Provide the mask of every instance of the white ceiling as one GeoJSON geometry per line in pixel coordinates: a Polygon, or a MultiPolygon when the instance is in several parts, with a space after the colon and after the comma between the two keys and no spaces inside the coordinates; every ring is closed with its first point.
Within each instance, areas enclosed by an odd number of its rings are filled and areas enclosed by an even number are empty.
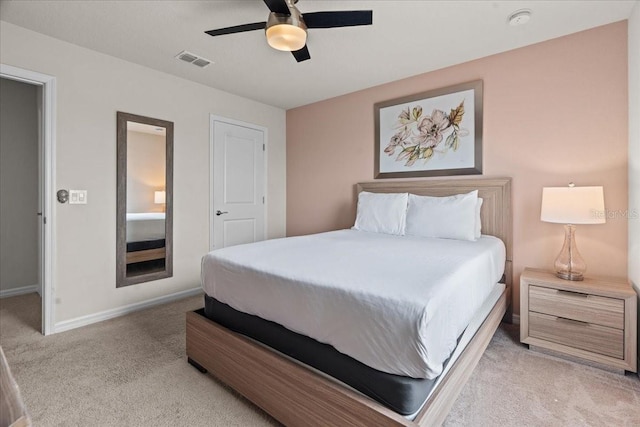
{"type": "Polygon", "coordinates": [[[262,30],[215,37],[204,34],[205,30],[266,20],[269,11],[261,0],[194,1],[102,1],[98,0],[44,1],[2,1],[0,5],[0,19],[72,43],[268,104],[287,109],[546,40],[628,18],[636,1],[438,1],[398,0],[340,1],[300,0],[297,6],[303,12],[373,9],[373,26],[309,30],[308,44],[312,59],[298,64],[289,53],[273,50],[267,44],[262,30]],[[184,49],[213,61],[212,65],[203,69],[173,58],[184,49]],[[506,22],[508,15],[521,8],[532,9],[532,19],[525,26],[511,27],[506,22]]]}

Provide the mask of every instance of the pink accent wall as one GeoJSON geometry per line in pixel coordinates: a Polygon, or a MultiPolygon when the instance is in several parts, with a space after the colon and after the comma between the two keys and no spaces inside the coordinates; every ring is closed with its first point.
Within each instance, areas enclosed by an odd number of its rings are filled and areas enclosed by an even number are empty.
{"type": "MultiPolygon", "coordinates": [[[[625,211],[628,206],[628,93],[627,70],[627,20],[360,91],[287,111],[287,236],[298,235],[351,227],[355,217],[355,183],[373,180],[374,138],[373,105],[378,102],[477,79],[484,80],[484,148],[483,159],[485,176],[512,176],[514,243],[514,284],[519,284],[519,275],[525,267],[551,268],[563,242],[563,227],[559,224],[544,223],[539,220],[542,186],[562,186],[572,181],[579,185],[604,185],[606,208],[612,212],[625,211]]],[[[578,226],[576,243],[588,266],[587,274],[627,277],[627,220],[620,214],[603,225],[578,226]]],[[[514,286],[514,312],[519,312],[519,286],[514,286]]]]}

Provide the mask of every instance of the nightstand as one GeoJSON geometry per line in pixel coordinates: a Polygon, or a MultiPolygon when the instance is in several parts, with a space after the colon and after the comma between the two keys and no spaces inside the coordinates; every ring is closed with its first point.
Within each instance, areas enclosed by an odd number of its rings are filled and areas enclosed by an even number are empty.
{"type": "Polygon", "coordinates": [[[521,342],[633,372],[637,372],[637,296],[630,284],[623,280],[602,278],[587,278],[583,281],[569,281],[556,277],[554,273],[546,271],[526,268],[521,276],[520,287],[520,337],[521,342]]]}

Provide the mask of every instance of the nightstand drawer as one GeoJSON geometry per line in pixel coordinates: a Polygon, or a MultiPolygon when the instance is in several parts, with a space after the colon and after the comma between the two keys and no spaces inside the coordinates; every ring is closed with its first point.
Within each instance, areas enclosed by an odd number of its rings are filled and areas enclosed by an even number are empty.
{"type": "Polygon", "coordinates": [[[619,359],[624,359],[624,331],[619,329],[596,325],[544,314],[529,312],[529,336],[536,338],[561,344],[580,349],[613,357],[619,359]]]}
{"type": "Polygon", "coordinates": [[[624,300],[561,290],[531,285],[529,289],[529,310],[535,312],[586,322],[592,324],[605,326],[618,329],[624,329],[624,300]]]}

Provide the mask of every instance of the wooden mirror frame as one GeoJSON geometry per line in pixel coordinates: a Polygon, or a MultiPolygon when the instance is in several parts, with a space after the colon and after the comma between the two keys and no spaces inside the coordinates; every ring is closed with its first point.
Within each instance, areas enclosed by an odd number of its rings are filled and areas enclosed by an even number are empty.
{"type": "Polygon", "coordinates": [[[171,277],[173,270],[173,258],[172,254],[173,240],[173,151],[173,137],[174,131],[173,122],[142,116],[117,111],[117,198],[116,281],[116,288],[171,277]],[[166,128],[166,156],[165,189],[166,193],[165,208],[165,270],[127,277],[127,252],[126,229],[127,223],[126,219],[127,211],[127,122],[134,122],[166,128]]]}

